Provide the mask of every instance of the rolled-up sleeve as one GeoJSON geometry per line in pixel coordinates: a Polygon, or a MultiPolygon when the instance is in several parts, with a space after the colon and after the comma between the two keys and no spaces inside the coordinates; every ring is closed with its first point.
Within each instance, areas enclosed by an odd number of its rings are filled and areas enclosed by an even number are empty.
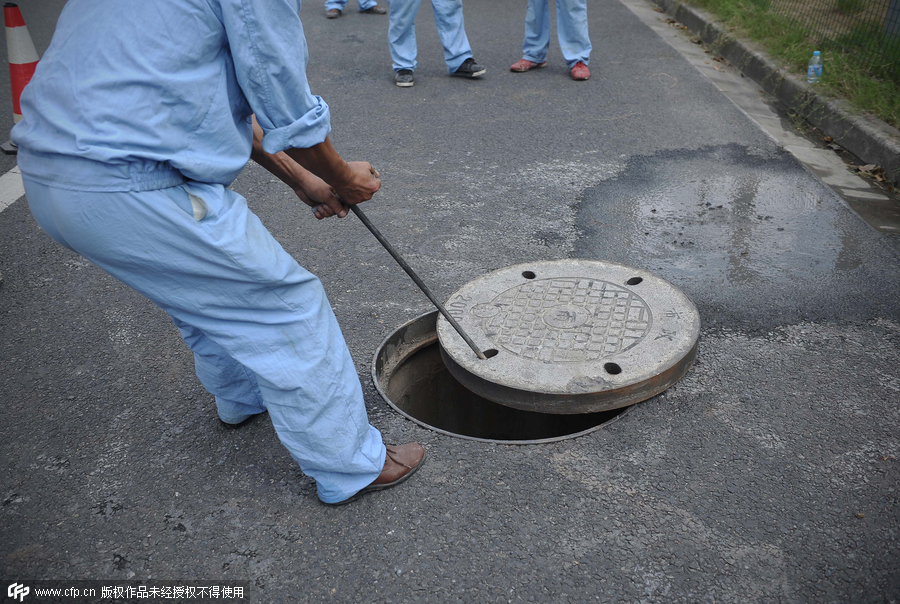
{"type": "Polygon", "coordinates": [[[290,148],[307,148],[324,141],[331,129],[329,107],[322,98],[311,93],[306,74],[308,51],[303,29],[298,14],[299,8],[297,0],[221,0],[222,17],[228,38],[238,83],[264,132],[263,147],[266,152],[275,153],[290,148]]]}

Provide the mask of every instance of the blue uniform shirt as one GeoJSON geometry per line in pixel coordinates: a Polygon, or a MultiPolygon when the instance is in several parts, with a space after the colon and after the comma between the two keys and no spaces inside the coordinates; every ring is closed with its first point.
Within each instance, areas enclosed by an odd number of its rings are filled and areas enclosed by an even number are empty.
{"type": "Polygon", "coordinates": [[[289,148],[307,148],[323,141],[331,129],[328,105],[319,97],[311,94],[306,76],[308,52],[299,16],[299,0],[70,0],[61,14],[53,40],[20,100],[24,118],[13,130],[21,171],[33,180],[51,186],[90,191],[146,190],[178,185],[187,180],[229,185],[248,161],[252,142],[251,113],[255,113],[264,132],[263,147],[270,154],[289,148]]]}

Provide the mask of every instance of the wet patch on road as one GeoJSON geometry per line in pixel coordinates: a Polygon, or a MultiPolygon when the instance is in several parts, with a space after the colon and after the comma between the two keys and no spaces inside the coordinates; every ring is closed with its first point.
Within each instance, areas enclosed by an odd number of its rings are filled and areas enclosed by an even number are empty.
{"type": "Polygon", "coordinates": [[[698,306],[705,325],[728,324],[751,328],[818,319],[900,317],[896,301],[900,295],[900,275],[866,260],[888,252],[898,256],[898,242],[869,228],[845,206],[833,192],[816,181],[784,151],[760,154],[736,144],[691,150],[676,150],[631,158],[626,169],[617,176],[585,190],[578,212],[577,225],[583,232],[574,252],[577,257],[614,261],[653,271],[683,289],[698,306]]]}

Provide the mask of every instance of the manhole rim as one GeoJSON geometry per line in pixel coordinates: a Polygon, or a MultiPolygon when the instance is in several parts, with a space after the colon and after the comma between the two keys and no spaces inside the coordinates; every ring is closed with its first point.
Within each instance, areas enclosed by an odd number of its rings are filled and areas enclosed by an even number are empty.
{"type": "Polygon", "coordinates": [[[433,336],[421,338],[409,346],[402,348],[402,356],[391,364],[394,368],[399,367],[417,352],[428,346],[436,344],[440,347],[436,328],[439,311],[433,310],[424,313],[404,323],[389,333],[382,341],[376,349],[372,359],[371,370],[371,377],[373,385],[381,397],[391,408],[402,416],[423,428],[446,436],[484,443],[510,445],[524,445],[547,444],[583,437],[613,424],[630,412],[634,405],[629,405],[611,419],[582,431],[565,435],[540,439],[518,440],[508,440],[481,438],[453,432],[433,426],[407,413],[393,402],[382,387],[378,377],[380,373],[378,369],[379,361],[386,346],[392,343],[403,331],[415,326],[420,322],[424,323],[431,322],[434,326],[433,336]]]}

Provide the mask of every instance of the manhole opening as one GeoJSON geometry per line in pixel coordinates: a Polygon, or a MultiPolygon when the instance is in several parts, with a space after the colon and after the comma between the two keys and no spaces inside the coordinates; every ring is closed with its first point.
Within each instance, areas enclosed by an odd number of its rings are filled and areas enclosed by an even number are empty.
{"type": "Polygon", "coordinates": [[[640,277],[633,277],[629,279],[625,282],[629,285],[635,285],[639,284],[644,280],[640,277]]]}
{"type": "Polygon", "coordinates": [[[373,371],[376,387],[390,405],[408,418],[423,426],[448,435],[471,439],[512,444],[528,444],[573,438],[589,433],[614,420],[627,411],[630,407],[595,413],[566,415],[532,412],[515,409],[489,401],[468,390],[453,377],[443,362],[434,326],[436,313],[429,313],[405,325],[389,336],[376,353],[373,371]],[[426,328],[430,321],[430,335],[426,328]],[[413,336],[411,341],[404,336],[413,336]]]}
{"type": "Polygon", "coordinates": [[[500,352],[496,349],[487,349],[482,351],[482,352],[486,358],[491,358],[497,355],[500,352]]]}
{"type": "Polygon", "coordinates": [[[530,271],[524,271],[522,274],[523,277],[527,279],[534,279],[536,278],[536,274],[534,272],[530,271]]]}
{"type": "Polygon", "coordinates": [[[622,371],[621,367],[615,363],[610,362],[604,364],[604,370],[608,373],[612,375],[619,375],[622,371]]]}

